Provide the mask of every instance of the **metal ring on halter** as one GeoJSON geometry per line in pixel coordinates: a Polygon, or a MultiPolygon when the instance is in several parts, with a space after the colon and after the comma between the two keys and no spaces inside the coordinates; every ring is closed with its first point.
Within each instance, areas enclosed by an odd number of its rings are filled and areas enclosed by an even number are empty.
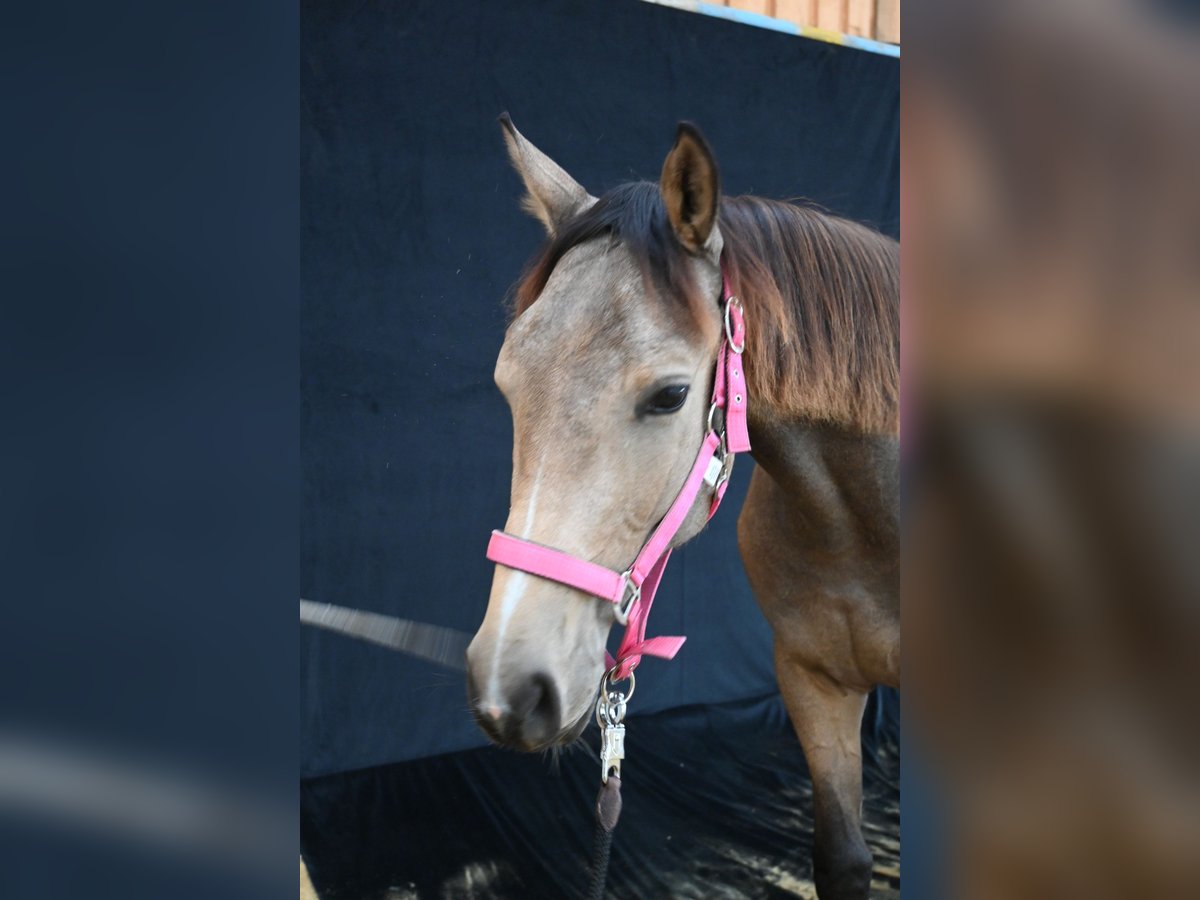
{"type": "Polygon", "coordinates": [[[621,601],[615,605],[615,616],[617,623],[623,626],[628,624],[628,617],[633,605],[640,599],[641,588],[632,581],[632,567],[622,573],[624,587],[621,601]]]}
{"type": "Polygon", "coordinates": [[[730,310],[732,306],[736,305],[740,312],[744,310],[741,302],[736,296],[730,296],[725,304],[724,311],[724,325],[727,341],[731,350],[736,354],[740,354],[744,349],[744,333],[742,343],[738,345],[734,336],[730,310]]]}
{"type": "Polygon", "coordinates": [[[722,408],[715,402],[710,405],[710,408],[707,415],[707,431],[709,432],[716,433],[716,427],[714,417],[717,411],[722,408]]]}
{"type": "Polygon", "coordinates": [[[629,699],[634,693],[636,682],[633,672],[629,673],[630,690],[628,694],[620,693],[612,688],[611,679],[617,669],[616,665],[603,676],[595,710],[595,717],[598,725],[612,727],[620,724],[624,717],[629,699]]]}
{"type": "MultiPolygon", "coordinates": [[[[601,689],[602,694],[608,694],[608,689],[612,689],[612,680],[620,665],[615,665],[608,670],[602,678],[601,689]]],[[[629,671],[627,679],[620,679],[629,681],[629,689],[628,693],[623,695],[623,701],[627,702],[633,695],[636,687],[636,679],[633,671],[629,671]]]]}

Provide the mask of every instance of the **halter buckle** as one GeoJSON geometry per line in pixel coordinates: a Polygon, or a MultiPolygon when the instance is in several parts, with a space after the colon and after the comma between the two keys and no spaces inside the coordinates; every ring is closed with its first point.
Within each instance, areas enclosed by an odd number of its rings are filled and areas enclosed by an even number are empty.
{"type": "Polygon", "coordinates": [[[723,314],[726,338],[730,349],[733,353],[738,354],[742,353],[744,349],[744,331],[743,338],[741,345],[737,344],[734,334],[734,327],[731,316],[731,309],[735,304],[740,314],[743,312],[743,307],[739,298],[731,295],[725,302],[723,314]]]}
{"type": "Polygon", "coordinates": [[[716,416],[718,412],[724,413],[723,409],[718,403],[713,402],[710,406],[707,416],[706,425],[708,432],[716,433],[720,435],[724,435],[724,415],[720,423],[720,430],[718,433],[718,424],[716,420],[716,416]]]}
{"type": "Polygon", "coordinates": [[[615,606],[615,616],[617,623],[623,626],[627,625],[629,613],[636,602],[640,600],[641,588],[632,581],[632,567],[622,573],[623,585],[622,599],[615,606]]]}

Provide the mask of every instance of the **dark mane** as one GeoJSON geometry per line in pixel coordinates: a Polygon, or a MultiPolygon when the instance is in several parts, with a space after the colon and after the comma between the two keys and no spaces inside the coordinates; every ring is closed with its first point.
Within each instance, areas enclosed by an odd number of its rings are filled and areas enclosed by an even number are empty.
{"type": "Polygon", "coordinates": [[[692,303],[707,302],[698,294],[686,252],[675,236],[668,219],[658,186],[649,182],[634,182],[622,185],[605,194],[591,207],[565,224],[547,243],[527,268],[517,288],[514,314],[519,315],[539,297],[556,265],[569,250],[590,240],[604,236],[619,240],[630,250],[645,276],[668,302],[674,301],[674,311],[687,311],[692,303]]]}
{"type": "MultiPolygon", "coordinates": [[[[744,302],[749,329],[746,350],[746,373],[751,394],[784,416],[830,422],[872,432],[897,431],[899,418],[899,284],[898,243],[868,228],[804,206],[745,196],[722,198],[719,221],[732,289],[744,302]]],[[[619,186],[560,229],[531,263],[516,290],[515,314],[519,315],[538,298],[558,261],[571,248],[602,235],[621,240],[674,313],[699,319],[700,305],[716,299],[699,296],[685,250],[674,236],[656,183],[638,182],[619,186]]]]}

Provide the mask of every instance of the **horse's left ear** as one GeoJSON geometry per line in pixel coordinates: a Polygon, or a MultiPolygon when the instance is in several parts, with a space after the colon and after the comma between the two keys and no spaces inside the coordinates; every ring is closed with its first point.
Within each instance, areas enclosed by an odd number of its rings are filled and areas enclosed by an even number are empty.
{"type": "Polygon", "coordinates": [[[523,136],[516,128],[506,111],[499,118],[511,162],[524,182],[527,192],[522,204],[523,208],[541,221],[549,235],[553,236],[565,222],[597,201],[564,170],[523,136]]]}
{"type": "Polygon", "coordinates": [[[715,230],[720,192],[718,170],[712,153],[707,143],[697,128],[689,122],[681,122],[678,127],[675,144],[665,160],[660,181],[661,192],[672,227],[680,241],[690,252],[698,254],[709,248],[709,242],[715,230]]]}

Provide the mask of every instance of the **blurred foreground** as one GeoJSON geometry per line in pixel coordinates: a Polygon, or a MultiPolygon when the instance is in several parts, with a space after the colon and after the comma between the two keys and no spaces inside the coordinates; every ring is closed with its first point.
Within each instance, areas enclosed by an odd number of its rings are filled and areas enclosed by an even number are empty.
{"type": "Polygon", "coordinates": [[[949,896],[971,898],[1193,897],[1200,888],[1200,757],[1193,691],[1200,682],[1200,443],[1200,178],[1200,61],[1193,32],[1165,15],[1111,3],[934,4],[910,5],[903,91],[903,150],[905,451],[909,466],[904,599],[907,735],[937,779],[927,787],[940,800],[939,873],[949,896]]]}

